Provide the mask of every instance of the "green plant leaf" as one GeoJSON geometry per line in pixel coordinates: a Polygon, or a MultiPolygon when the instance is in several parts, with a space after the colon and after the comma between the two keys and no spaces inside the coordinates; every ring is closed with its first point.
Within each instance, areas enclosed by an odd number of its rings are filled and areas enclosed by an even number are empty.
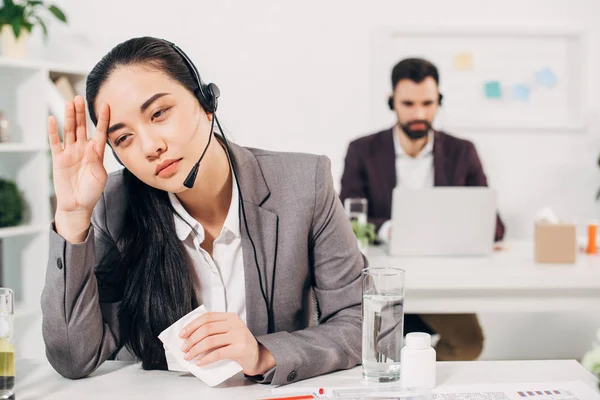
{"type": "Polygon", "coordinates": [[[15,30],[14,26],[19,23],[14,21],[22,21],[25,9],[23,5],[18,4],[18,5],[11,2],[7,4],[5,1],[4,7],[0,9],[0,20],[2,25],[13,25],[13,34],[15,30]]]}
{"type": "Polygon", "coordinates": [[[67,22],[67,18],[66,16],[61,9],[54,5],[50,5],[48,8],[49,10],[56,18],[65,23],[67,22]]]}
{"type": "Polygon", "coordinates": [[[48,32],[47,27],[43,20],[39,17],[36,16],[35,18],[42,29],[44,38],[47,38],[48,36],[48,32]]]}
{"type": "Polygon", "coordinates": [[[23,197],[18,188],[15,182],[2,179],[0,179],[0,227],[12,226],[16,225],[22,221],[25,204],[23,197]]]}
{"type": "Polygon", "coordinates": [[[22,19],[25,12],[26,7],[24,5],[16,4],[12,9],[12,13],[10,17],[11,19],[15,19],[20,18],[22,19]]]}
{"type": "Polygon", "coordinates": [[[374,224],[370,223],[363,224],[356,221],[351,222],[352,229],[355,235],[359,239],[366,239],[371,243],[375,241],[376,237],[375,228],[374,224]]]}
{"type": "Polygon", "coordinates": [[[35,0],[30,0],[29,2],[28,0],[28,5],[31,6],[38,6],[43,4],[43,1],[35,0]]]}
{"type": "Polygon", "coordinates": [[[0,10],[0,15],[3,15],[3,19],[4,19],[6,23],[10,23],[10,17],[14,12],[16,7],[13,1],[11,0],[4,0],[4,2],[3,6],[0,10]]]}
{"type": "Polygon", "coordinates": [[[14,35],[18,40],[21,30],[21,20],[19,19],[15,19],[11,21],[11,23],[13,30],[14,35]]]}

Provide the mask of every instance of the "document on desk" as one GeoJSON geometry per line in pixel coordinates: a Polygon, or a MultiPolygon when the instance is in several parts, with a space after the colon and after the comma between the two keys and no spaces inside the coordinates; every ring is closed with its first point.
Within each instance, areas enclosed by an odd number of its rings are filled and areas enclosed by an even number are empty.
{"type": "Polygon", "coordinates": [[[312,387],[301,382],[287,386],[272,389],[272,394],[282,396],[293,393],[304,393],[313,395],[318,399],[327,400],[481,400],[600,400],[600,394],[581,381],[547,382],[492,384],[442,385],[431,391],[414,392],[405,390],[397,383],[389,385],[365,383],[355,378],[353,384],[347,379],[345,385],[326,386],[312,387]]]}
{"type": "Polygon", "coordinates": [[[534,400],[600,400],[600,394],[581,381],[567,381],[563,382],[547,382],[503,384],[480,384],[448,386],[440,386],[434,390],[433,400],[534,400]]]}

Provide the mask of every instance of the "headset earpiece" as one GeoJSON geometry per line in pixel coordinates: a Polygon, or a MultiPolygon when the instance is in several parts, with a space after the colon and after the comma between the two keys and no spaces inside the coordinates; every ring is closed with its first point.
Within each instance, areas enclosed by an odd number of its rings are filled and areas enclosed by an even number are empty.
{"type": "Polygon", "coordinates": [[[217,111],[218,105],[218,99],[220,95],[220,91],[217,85],[213,83],[210,83],[204,87],[203,90],[200,90],[205,100],[206,104],[207,112],[213,113],[217,111]]]}
{"type": "Polygon", "coordinates": [[[439,92],[438,105],[440,106],[442,105],[443,95],[440,93],[439,92]]]}
{"type": "Polygon", "coordinates": [[[162,40],[170,45],[183,59],[192,73],[199,87],[195,90],[195,94],[201,105],[207,113],[212,113],[216,112],[218,104],[217,100],[220,94],[220,91],[214,83],[204,84],[197,69],[194,64],[184,52],[176,45],[168,40],[162,39],[162,40]]]}

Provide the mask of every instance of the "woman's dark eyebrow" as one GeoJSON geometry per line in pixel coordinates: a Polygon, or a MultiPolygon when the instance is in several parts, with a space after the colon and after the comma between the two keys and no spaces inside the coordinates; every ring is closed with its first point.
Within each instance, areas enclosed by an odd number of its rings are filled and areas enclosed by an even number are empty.
{"type": "Polygon", "coordinates": [[[123,123],[119,123],[112,125],[107,131],[107,137],[111,135],[114,132],[124,127],[126,125],[123,123]]]}
{"type": "MultiPolygon", "coordinates": [[[[157,93],[145,101],[140,107],[140,112],[143,113],[153,102],[159,98],[169,94],[171,93],[157,93]]],[[[107,131],[107,136],[108,136],[112,133],[124,127],[126,125],[123,123],[119,123],[112,125],[107,131]]]]}
{"type": "Polygon", "coordinates": [[[159,98],[170,94],[168,93],[158,93],[152,96],[143,103],[140,107],[140,112],[143,113],[153,102],[159,98]]]}

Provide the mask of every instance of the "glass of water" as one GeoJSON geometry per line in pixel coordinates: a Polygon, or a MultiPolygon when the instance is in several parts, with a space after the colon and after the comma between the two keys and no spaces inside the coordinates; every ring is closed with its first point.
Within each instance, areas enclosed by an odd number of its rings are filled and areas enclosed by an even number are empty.
{"type": "Polygon", "coordinates": [[[404,314],[403,310],[405,277],[405,271],[399,268],[389,268],[367,268],[362,271],[362,288],[363,292],[362,303],[362,362],[363,378],[369,381],[380,382],[391,382],[400,379],[400,356],[403,343],[403,334],[404,314]]]}
{"type": "Polygon", "coordinates": [[[347,215],[351,222],[355,222],[361,224],[367,224],[368,204],[367,199],[363,198],[347,198],[344,202],[344,207],[347,215]]]}
{"type": "Polygon", "coordinates": [[[347,198],[344,202],[344,207],[352,227],[352,229],[357,239],[358,246],[362,253],[366,255],[369,244],[369,236],[367,235],[368,225],[368,200],[364,198],[347,198]]]}

